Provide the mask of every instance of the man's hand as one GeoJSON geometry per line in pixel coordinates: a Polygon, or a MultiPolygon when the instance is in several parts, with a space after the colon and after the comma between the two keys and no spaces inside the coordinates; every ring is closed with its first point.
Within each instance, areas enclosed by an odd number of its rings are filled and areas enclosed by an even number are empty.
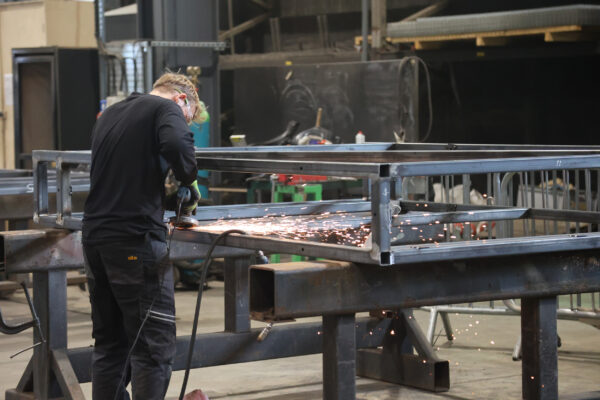
{"type": "Polygon", "coordinates": [[[198,201],[201,196],[198,187],[197,181],[194,181],[192,184],[185,186],[180,187],[177,193],[178,201],[181,201],[181,210],[183,214],[190,215],[194,213],[197,207],[198,201]]]}

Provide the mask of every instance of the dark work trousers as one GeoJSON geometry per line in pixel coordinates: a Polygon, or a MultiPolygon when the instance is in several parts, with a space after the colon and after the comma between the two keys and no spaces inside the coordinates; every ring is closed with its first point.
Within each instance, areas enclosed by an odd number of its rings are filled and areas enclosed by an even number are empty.
{"type": "Polygon", "coordinates": [[[106,244],[84,243],[84,248],[92,314],[94,346],[92,361],[92,391],[94,400],[130,399],[125,387],[131,381],[133,399],[164,399],[170,378],[175,349],[176,332],[175,325],[174,288],[172,266],[169,261],[166,243],[147,236],[106,244]],[[145,318],[145,322],[133,351],[129,364],[125,366],[126,357],[145,318]]]}

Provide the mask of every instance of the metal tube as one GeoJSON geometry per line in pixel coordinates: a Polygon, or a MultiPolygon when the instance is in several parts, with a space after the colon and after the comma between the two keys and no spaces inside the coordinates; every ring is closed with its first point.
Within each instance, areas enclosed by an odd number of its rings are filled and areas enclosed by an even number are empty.
{"type": "MultiPolygon", "coordinates": [[[[232,0],[227,0],[228,16],[228,27],[230,31],[232,30],[234,26],[233,21],[233,4],[232,0]]],[[[231,54],[235,54],[235,34],[230,35],[230,46],[231,54]]]]}
{"type": "MultiPolygon", "coordinates": [[[[591,173],[590,169],[585,169],[584,172],[585,188],[586,208],[587,212],[592,210],[592,194],[591,173]]],[[[592,224],[588,222],[588,232],[592,232],[592,224]]]]}
{"type": "MultiPolygon", "coordinates": [[[[580,172],[579,170],[575,170],[575,194],[574,192],[575,200],[575,209],[579,211],[579,205],[580,201],[579,197],[580,191],[580,172]]],[[[579,222],[575,222],[575,232],[578,233],[580,232],[580,226],[579,222]]]]}
{"type": "MultiPolygon", "coordinates": [[[[530,171],[529,173],[530,177],[531,201],[531,208],[535,208],[536,204],[535,197],[535,178],[534,171],[530,171]]],[[[532,235],[535,236],[536,234],[536,228],[535,219],[533,218],[531,219],[532,227],[532,235]]]]}
{"type": "MultiPolygon", "coordinates": [[[[466,174],[462,174],[463,190],[463,194],[462,198],[463,204],[467,205],[470,204],[470,190],[471,184],[470,175],[466,174]]],[[[471,226],[469,221],[466,221],[462,224],[464,225],[463,232],[463,240],[471,240],[472,232],[471,226]]]]}
{"type": "MultiPolygon", "coordinates": [[[[541,184],[542,192],[542,201],[543,203],[542,208],[545,209],[549,207],[548,188],[548,175],[547,171],[540,171],[541,184]]],[[[549,232],[548,221],[544,219],[544,234],[548,236],[549,232]]]]}
{"type": "MultiPolygon", "coordinates": [[[[563,170],[563,178],[565,189],[564,188],[563,208],[566,209],[571,209],[570,198],[570,172],[567,170],[563,170]]],[[[571,227],[570,221],[566,223],[565,233],[568,234],[570,233],[570,225],[571,227]]]]}
{"type": "MultiPolygon", "coordinates": [[[[558,207],[557,200],[557,171],[553,170],[552,173],[552,181],[553,183],[552,188],[553,208],[555,211],[558,207]]],[[[558,234],[558,223],[559,222],[555,221],[553,227],[553,232],[554,234],[558,234]]]]}
{"type": "MultiPolygon", "coordinates": [[[[520,188],[521,202],[523,207],[527,207],[527,194],[526,196],[527,188],[527,173],[519,172],[520,184],[520,188]]],[[[529,236],[529,225],[528,221],[524,219],[523,222],[523,228],[525,236],[529,236]]]]}
{"type": "Polygon", "coordinates": [[[369,19],[369,0],[362,0],[362,12],[361,10],[362,21],[361,22],[362,36],[361,61],[365,62],[368,61],[368,41],[369,19]]]}

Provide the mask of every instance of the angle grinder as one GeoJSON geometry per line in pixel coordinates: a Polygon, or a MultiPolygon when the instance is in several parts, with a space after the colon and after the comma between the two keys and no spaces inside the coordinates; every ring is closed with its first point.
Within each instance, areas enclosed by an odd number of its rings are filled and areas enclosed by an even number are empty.
{"type": "Polygon", "coordinates": [[[180,187],[177,193],[177,208],[176,215],[170,218],[169,222],[176,228],[186,229],[194,227],[199,226],[199,222],[189,214],[182,212],[182,205],[187,202],[191,200],[191,192],[189,188],[185,187],[180,187]]]}

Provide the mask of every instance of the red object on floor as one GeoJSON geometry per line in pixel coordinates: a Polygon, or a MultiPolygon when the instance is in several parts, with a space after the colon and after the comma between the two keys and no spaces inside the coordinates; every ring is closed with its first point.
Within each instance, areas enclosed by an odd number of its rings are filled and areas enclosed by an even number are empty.
{"type": "Polygon", "coordinates": [[[189,393],[184,396],[183,400],[209,400],[209,398],[199,389],[197,389],[189,393]]]}
{"type": "Polygon", "coordinates": [[[288,185],[294,185],[306,183],[327,181],[327,176],[307,175],[292,175],[278,174],[278,182],[288,185]]]}

